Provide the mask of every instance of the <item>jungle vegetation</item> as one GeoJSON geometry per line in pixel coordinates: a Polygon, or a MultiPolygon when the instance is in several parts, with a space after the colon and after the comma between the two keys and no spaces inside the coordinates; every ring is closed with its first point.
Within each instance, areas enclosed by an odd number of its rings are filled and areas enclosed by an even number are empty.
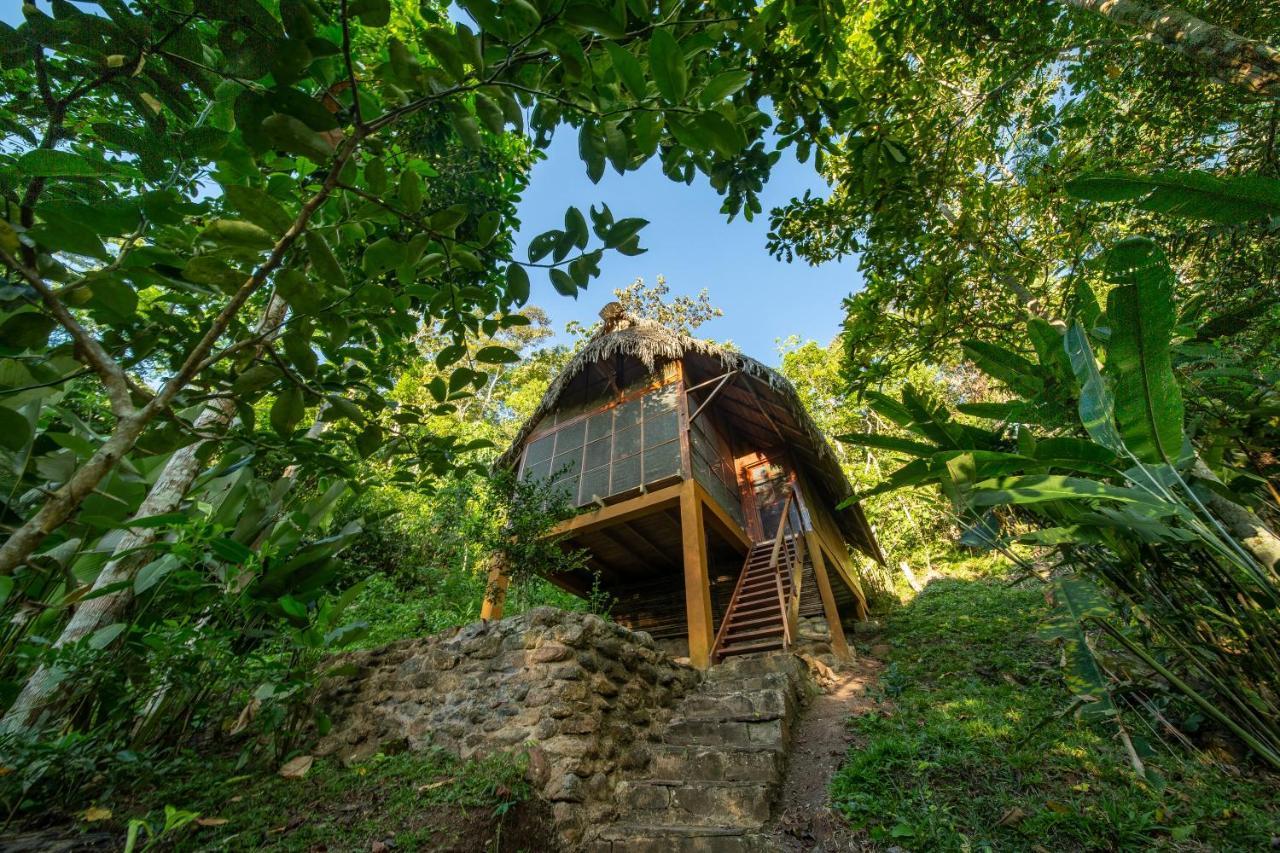
{"type": "MultiPolygon", "coordinates": [[[[769,250],[791,263],[855,256],[866,286],[846,299],[844,331],[835,342],[787,341],[780,364],[838,450],[883,538],[891,566],[866,568],[882,612],[899,606],[898,562],[929,572],[975,554],[1004,562],[1022,600],[1032,588],[1048,604],[1036,623],[1062,659],[1027,725],[1076,725],[1100,737],[1070,742],[1149,792],[1165,784],[1155,765],[1175,759],[1205,779],[1264,779],[1280,770],[1280,459],[1278,240],[1280,229],[1280,11],[1270,0],[1190,0],[1172,8],[1134,0],[967,3],[962,0],[659,0],[464,0],[455,5],[401,0],[103,0],[24,3],[21,26],[0,25],[0,668],[0,802],[10,823],[92,813],[99,804],[164,790],[204,762],[236,775],[270,772],[296,753],[302,729],[327,725],[309,700],[330,652],[444,629],[476,618],[488,552],[517,546],[529,574],[508,605],[584,607],[535,577],[572,557],[538,542],[562,510],[486,468],[569,354],[528,294],[542,275],[567,299],[598,282],[603,254],[641,255],[646,223],[623,210],[567,208],[563,224],[515,252],[518,200],[553,133],[573,133],[590,179],[657,160],[670,180],[714,188],[728,217],[769,216],[769,250]],[[828,179],[832,192],[764,211],[758,196],[778,158],[795,154],[828,179]]],[[[718,314],[706,297],[671,299],[663,281],[616,291],[633,309],[686,331],[718,314]]],[[[870,759],[854,757],[832,794],[851,821],[912,810],[914,801],[860,802],[856,789],[870,759]]],[[[972,832],[872,819],[872,839],[964,846],[972,832]]],[[[1064,833],[1063,843],[1107,845],[1193,837],[1153,816],[1135,835],[1064,833]]],[[[183,832],[196,818],[173,805],[132,827],[133,836],[183,832]]],[[[899,624],[934,636],[939,616],[927,606],[899,624]]],[[[863,721],[886,762],[901,745],[863,721]]],[[[1254,811],[1239,844],[1260,840],[1254,811]]],[[[1004,588],[985,579],[976,602],[1004,588]]],[[[908,793],[947,784],[918,778],[908,793]]]]}

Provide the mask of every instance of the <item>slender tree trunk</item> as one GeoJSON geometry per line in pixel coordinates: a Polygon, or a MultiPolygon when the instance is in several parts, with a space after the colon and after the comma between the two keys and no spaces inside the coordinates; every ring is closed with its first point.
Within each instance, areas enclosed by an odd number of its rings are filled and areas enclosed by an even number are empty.
{"type": "MultiPolygon", "coordinates": [[[[174,452],[166,462],[159,476],[135,514],[135,519],[177,511],[202,468],[197,455],[209,439],[202,439],[174,452]]],[[[105,626],[121,620],[133,599],[133,586],[127,586],[114,592],[86,600],[79,604],[55,644],[55,648],[71,644],[105,626]]],[[[157,527],[127,529],[113,551],[113,557],[103,568],[95,579],[92,590],[97,591],[112,584],[130,580],[150,556],[145,548],[154,542],[158,534],[157,527]]],[[[16,731],[35,722],[54,697],[57,686],[53,673],[41,665],[29,678],[0,724],[0,732],[16,731]]],[[[194,428],[200,432],[220,431],[231,422],[235,412],[234,400],[219,397],[209,404],[194,421],[194,428]]],[[[287,303],[281,298],[272,296],[254,334],[261,334],[279,325],[287,312],[287,303]]]]}
{"type": "MultiPolygon", "coordinates": [[[[1235,503],[1210,491],[1204,499],[1205,506],[1219,519],[1230,534],[1263,566],[1273,572],[1280,572],[1280,538],[1250,509],[1235,503]]],[[[1221,482],[1202,460],[1197,459],[1193,470],[1196,476],[1216,482],[1221,482]]]]}
{"type": "Polygon", "coordinates": [[[1059,0],[1070,6],[1099,15],[1125,28],[1142,30],[1148,39],[1182,53],[1217,79],[1242,87],[1251,92],[1273,98],[1280,98],[1280,51],[1264,42],[1242,36],[1226,28],[1209,23],[1173,6],[1146,3],[1135,0],[1059,0]]]}

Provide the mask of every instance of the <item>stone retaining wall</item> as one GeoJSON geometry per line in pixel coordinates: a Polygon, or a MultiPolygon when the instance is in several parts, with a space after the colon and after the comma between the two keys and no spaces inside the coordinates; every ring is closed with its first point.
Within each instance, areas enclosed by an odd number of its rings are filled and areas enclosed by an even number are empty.
{"type": "Polygon", "coordinates": [[[507,620],[474,623],[450,635],[398,642],[382,648],[343,655],[334,664],[352,672],[323,684],[320,702],[334,723],[314,752],[355,762],[381,751],[442,747],[465,758],[497,750],[529,751],[531,777],[541,795],[550,801],[560,836],[567,846],[577,844],[587,826],[612,815],[620,772],[648,762],[645,743],[660,736],[675,705],[700,681],[700,674],[657,651],[651,638],[588,614],[538,608],[507,620]]]}

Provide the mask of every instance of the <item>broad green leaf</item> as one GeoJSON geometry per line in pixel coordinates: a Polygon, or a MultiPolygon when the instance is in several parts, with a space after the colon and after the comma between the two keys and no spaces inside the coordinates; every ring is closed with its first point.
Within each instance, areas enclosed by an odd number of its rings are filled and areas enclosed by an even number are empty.
{"type": "Polygon", "coordinates": [[[279,272],[275,279],[276,291],[292,308],[301,314],[310,315],[317,314],[324,310],[328,302],[324,290],[302,273],[293,269],[284,269],[279,272]]]}
{"type": "Polygon", "coordinates": [[[508,348],[499,346],[487,346],[478,350],[476,354],[476,360],[483,363],[497,364],[512,363],[520,361],[519,354],[508,348]]]}
{"type": "Polygon", "coordinates": [[[962,341],[962,348],[971,361],[983,372],[1004,383],[1017,394],[1026,397],[1034,396],[1043,390],[1043,381],[1035,364],[1019,354],[1000,346],[973,339],[962,341]]]}
{"type": "Polygon", "coordinates": [[[1204,172],[1166,172],[1147,176],[1125,173],[1084,176],[1068,182],[1065,188],[1073,195],[1082,199],[1106,202],[1133,200],[1142,209],[1173,215],[1228,224],[1235,224],[1280,215],[1280,180],[1255,176],[1217,176],[1204,172]]]}
{"type": "Polygon", "coordinates": [[[223,187],[225,198],[228,204],[242,215],[245,219],[277,237],[281,236],[293,223],[293,217],[273,198],[258,188],[232,184],[223,187]]]}
{"type": "Polygon", "coordinates": [[[650,66],[654,81],[659,91],[668,102],[677,104],[683,101],[688,88],[688,73],[683,52],[673,35],[665,28],[657,28],[650,39],[649,52],[650,66]]]}
{"type": "Polygon", "coordinates": [[[631,52],[612,41],[605,41],[605,47],[614,69],[625,87],[637,100],[644,100],[647,94],[647,85],[641,64],[631,52]]]}
{"type": "Polygon", "coordinates": [[[340,290],[345,288],[346,283],[345,274],[341,266],[332,252],[326,240],[317,232],[311,231],[306,234],[306,248],[314,271],[328,287],[340,290]]]}
{"type": "Polygon", "coordinates": [[[1173,291],[1173,274],[1162,252],[1150,240],[1135,238],[1121,242],[1108,253],[1106,278],[1117,286],[1109,292],[1106,306],[1112,333],[1107,350],[1106,374],[1113,381],[1116,423],[1127,447],[1139,460],[1149,463],[1173,463],[1183,456],[1183,407],[1180,387],[1172,368],[1170,344],[1176,320],[1173,291]]]}
{"type": "Polygon", "coordinates": [[[0,446],[15,452],[21,451],[31,439],[33,432],[27,417],[12,409],[0,405],[0,446]]]}
{"type": "Polygon", "coordinates": [[[522,306],[528,301],[530,294],[530,281],[527,273],[518,263],[510,263],[506,270],[506,297],[513,305],[522,306]]]}
{"type": "Polygon", "coordinates": [[[371,27],[386,27],[390,20],[391,8],[389,0],[351,0],[347,8],[349,16],[359,17],[361,23],[371,27]]]}
{"type": "Polygon", "coordinates": [[[45,149],[41,148],[26,152],[17,159],[16,166],[23,177],[51,177],[55,178],[74,177],[94,177],[106,174],[109,170],[106,164],[96,163],[76,153],[57,149],[45,149]]]}
{"type": "Polygon", "coordinates": [[[332,155],[334,149],[328,138],[314,130],[302,121],[290,115],[274,114],[263,120],[262,129],[271,145],[288,153],[302,156],[318,164],[326,163],[332,155]]]}
{"type": "Polygon", "coordinates": [[[1090,436],[1099,444],[1117,455],[1123,455],[1126,449],[1114,422],[1114,401],[1111,392],[1098,368],[1097,362],[1082,326],[1076,321],[1064,337],[1064,346],[1080,387],[1078,411],[1081,422],[1090,436]]]}
{"type": "Polygon", "coordinates": [[[709,107],[731,96],[746,86],[750,79],[750,72],[743,69],[724,72],[711,79],[703,89],[699,97],[703,106],[709,107]]]}
{"type": "Polygon", "coordinates": [[[89,647],[95,650],[102,650],[114,642],[129,627],[128,623],[116,622],[98,629],[91,634],[87,641],[89,647]]]}
{"type": "Polygon", "coordinates": [[[578,287],[572,279],[564,270],[557,268],[550,269],[550,279],[555,290],[565,296],[569,296],[576,299],[577,295],[578,287]]]}
{"type": "Polygon", "coordinates": [[[200,239],[209,241],[221,246],[236,247],[258,250],[268,249],[274,246],[276,241],[267,231],[252,222],[244,220],[220,219],[209,223],[200,234],[200,239]]]}
{"type": "MultiPolygon", "coordinates": [[[[1116,486],[1084,478],[1056,475],[1019,475],[987,480],[977,483],[974,487],[972,499],[975,506],[1022,505],[1057,500],[1104,500],[1122,502],[1150,503],[1152,499],[1147,492],[1133,488],[1116,486]]],[[[1172,513],[1176,508],[1170,507],[1172,513]]]]}
{"type": "Polygon", "coordinates": [[[923,457],[930,457],[940,449],[936,446],[898,437],[881,434],[852,433],[837,436],[837,440],[847,443],[908,454],[923,457]]]}
{"type": "Polygon", "coordinates": [[[279,436],[286,437],[291,435],[304,414],[304,403],[301,390],[294,386],[290,386],[279,394],[270,411],[270,422],[273,429],[279,436]]]}
{"type": "Polygon", "coordinates": [[[181,566],[180,560],[173,553],[167,553],[143,566],[138,572],[134,580],[134,590],[135,594],[141,594],[157,584],[167,575],[181,566]]]}

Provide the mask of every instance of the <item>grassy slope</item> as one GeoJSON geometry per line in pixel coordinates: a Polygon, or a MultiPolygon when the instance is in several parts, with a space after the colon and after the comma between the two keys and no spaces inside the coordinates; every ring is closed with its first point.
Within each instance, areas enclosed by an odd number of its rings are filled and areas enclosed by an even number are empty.
{"type": "Polygon", "coordinates": [[[1048,610],[1041,587],[1032,581],[1012,587],[999,565],[957,559],[917,597],[888,617],[889,663],[879,685],[897,710],[889,716],[863,716],[848,722],[858,740],[831,786],[832,800],[847,818],[883,844],[923,850],[969,849],[1032,850],[1106,849],[1166,846],[1172,849],[1267,849],[1280,832],[1280,799],[1274,779],[1248,779],[1164,752],[1147,760],[1152,782],[1137,780],[1111,732],[1057,716],[1070,702],[1058,676],[1056,649],[1037,638],[1037,627],[1048,610]]]}
{"type": "MultiPolygon", "coordinates": [[[[205,767],[182,781],[148,793],[134,813],[151,809],[145,820],[165,844],[181,850],[360,851],[379,849],[377,841],[397,850],[541,850],[551,843],[549,814],[530,795],[523,758],[499,754],[483,761],[462,762],[437,749],[424,752],[381,756],[347,769],[332,761],[318,760],[304,779],[284,779],[277,776],[235,776],[230,768],[205,767]],[[159,834],[165,818],[157,803],[171,804],[187,814],[183,826],[159,834]]],[[[143,831],[138,849],[156,837],[143,831]]]]}

